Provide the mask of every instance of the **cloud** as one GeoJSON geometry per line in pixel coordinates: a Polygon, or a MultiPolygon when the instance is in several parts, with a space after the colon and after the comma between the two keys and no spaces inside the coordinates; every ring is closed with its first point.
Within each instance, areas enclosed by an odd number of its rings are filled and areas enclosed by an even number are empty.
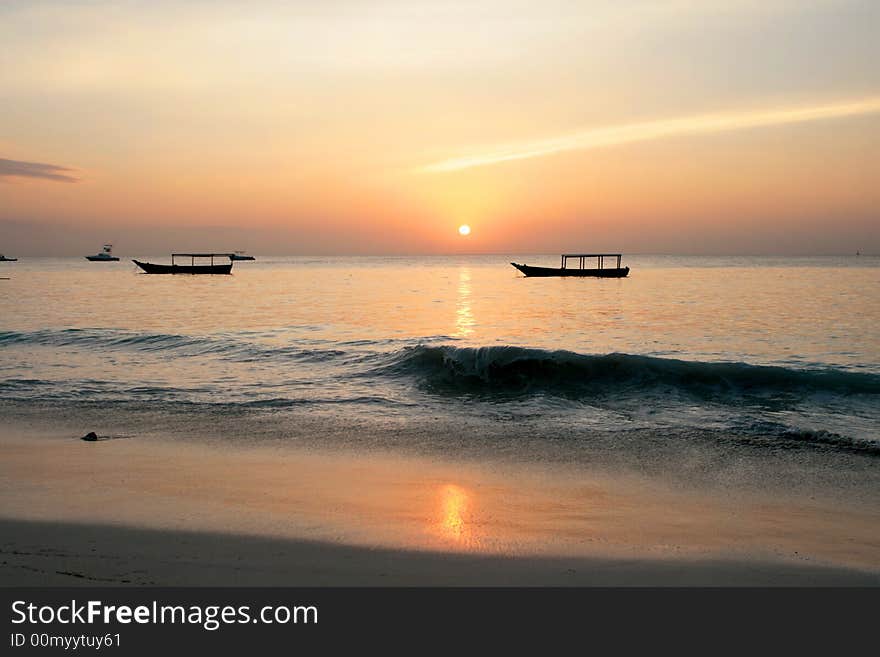
{"type": "Polygon", "coordinates": [[[59,182],[74,183],[80,181],[69,173],[74,171],[67,167],[57,165],[42,163],[12,160],[0,158],[0,180],[10,177],[17,177],[40,178],[59,182]]]}
{"type": "Polygon", "coordinates": [[[797,123],[880,112],[880,96],[837,104],[775,109],[760,111],[701,115],[604,127],[551,138],[508,144],[484,153],[447,159],[420,167],[418,171],[424,173],[452,172],[475,167],[487,166],[505,162],[547,156],[562,152],[617,145],[681,135],[708,134],[743,129],[797,123]]]}

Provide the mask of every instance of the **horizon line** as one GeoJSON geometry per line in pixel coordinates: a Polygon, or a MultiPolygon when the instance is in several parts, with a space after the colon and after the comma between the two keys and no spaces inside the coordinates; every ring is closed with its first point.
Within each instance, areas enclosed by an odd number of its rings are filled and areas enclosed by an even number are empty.
{"type": "MultiPolygon", "coordinates": [[[[484,252],[431,252],[417,253],[413,252],[403,253],[262,253],[249,251],[248,254],[260,258],[413,258],[422,257],[473,257],[495,256],[499,257],[518,256],[548,256],[559,257],[561,252],[500,251],[484,252]]],[[[862,252],[858,250],[814,253],[804,252],[791,253],[771,252],[739,252],[721,253],[717,252],[627,251],[620,252],[624,256],[712,257],[736,257],[799,258],[822,257],[880,257],[880,252],[862,252]]],[[[60,258],[80,259],[85,257],[81,254],[59,255],[37,255],[25,253],[16,256],[20,258],[60,258]]],[[[171,257],[166,253],[135,253],[120,256],[120,262],[136,257],[171,257]]]]}

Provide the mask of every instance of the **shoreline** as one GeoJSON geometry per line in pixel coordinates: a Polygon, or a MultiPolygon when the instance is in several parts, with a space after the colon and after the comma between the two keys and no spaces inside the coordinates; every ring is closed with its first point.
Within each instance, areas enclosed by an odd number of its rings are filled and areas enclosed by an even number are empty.
{"type": "Polygon", "coordinates": [[[75,583],[136,585],[495,586],[769,586],[880,585],[880,513],[867,492],[863,498],[847,497],[839,488],[817,489],[807,496],[777,487],[749,489],[739,482],[724,489],[684,487],[651,475],[575,465],[525,464],[444,460],[423,456],[304,449],[288,445],[238,445],[156,436],[86,443],[48,425],[33,424],[0,431],[0,520],[0,585],[64,585],[75,583]]]}

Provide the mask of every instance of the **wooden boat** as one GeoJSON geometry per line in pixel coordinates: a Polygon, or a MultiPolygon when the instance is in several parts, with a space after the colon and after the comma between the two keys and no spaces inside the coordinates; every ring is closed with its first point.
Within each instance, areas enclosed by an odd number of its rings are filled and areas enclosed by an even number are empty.
{"type": "Polygon", "coordinates": [[[256,257],[248,255],[241,251],[237,251],[229,255],[230,260],[235,261],[254,261],[256,257]]]}
{"type": "Polygon", "coordinates": [[[525,264],[509,263],[528,277],[596,277],[619,278],[626,277],[629,272],[629,267],[621,267],[622,254],[561,254],[561,268],[529,266],[525,264]],[[597,258],[597,267],[593,268],[586,267],[586,259],[597,258]],[[605,258],[616,258],[616,267],[605,267],[605,258]],[[579,267],[568,267],[568,260],[573,258],[578,260],[579,267]]]}
{"type": "Polygon", "coordinates": [[[0,262],[15,262],[19,259],[15,258],[10,258],[0,254],[0,262]]]}
{"type": "Polygon", "coordinates": [[[132,261],[147,274],[230,274],[233,264],[231,259],[225,263],[214,263],[214,257],[230,258],[230,253],[203,253],[199,254],[187,253],[172,254],[172,265],[142,262],[135,260],[132,261]],[[175,262],[175,258],[190,258],[190,264],[179,265],[175,262]],[[195,264],[195,258],[210,258],[210,264],[195,264]]]}

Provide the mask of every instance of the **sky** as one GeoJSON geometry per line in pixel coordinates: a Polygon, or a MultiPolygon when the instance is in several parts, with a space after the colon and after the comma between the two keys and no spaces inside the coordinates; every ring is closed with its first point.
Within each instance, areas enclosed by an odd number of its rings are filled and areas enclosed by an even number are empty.
{"type": "Polygon", "coordinates": [[[880,253],[880,4],[874,0],[747,0],[521,1],[328,0],[324,2],[117,0],[5,0],[0,8],[0,252],[10,255],[82,255],[112,241],[118,254],[160,254],[189,249],[302,254],[543,253],[604,250],[629,253],[759,254],[880,253]],[[460,224],[471,225],[470,236],[459,235],[460,224]]]}

